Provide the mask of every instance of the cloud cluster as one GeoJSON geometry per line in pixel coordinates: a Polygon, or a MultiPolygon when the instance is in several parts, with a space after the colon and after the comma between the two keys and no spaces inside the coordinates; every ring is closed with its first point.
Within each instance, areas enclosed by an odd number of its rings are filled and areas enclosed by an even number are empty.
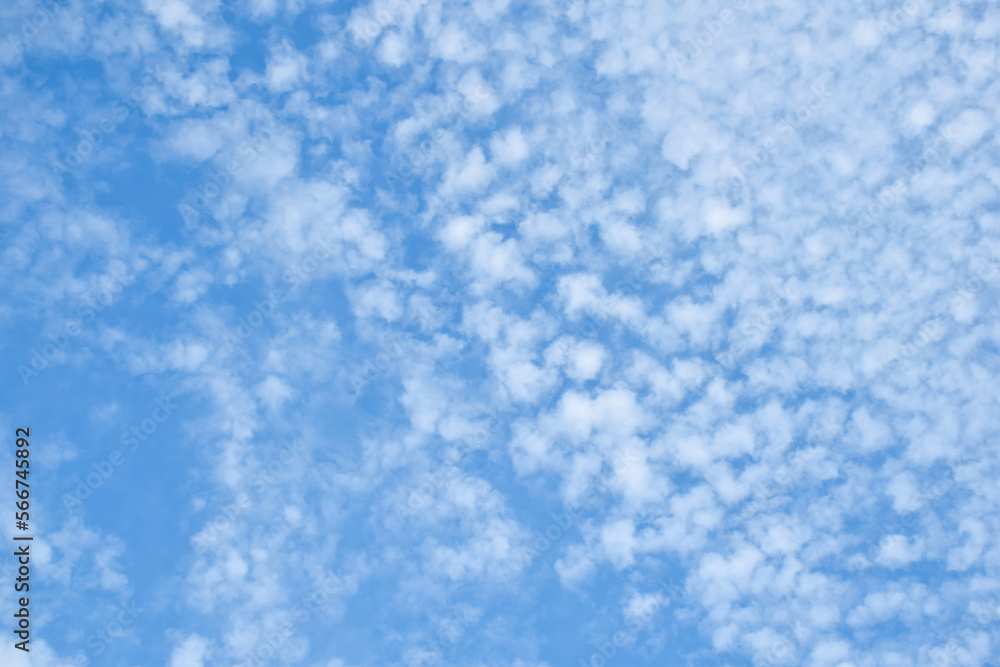
{"type": "Polygon", "coordinates": [[[991,4],[910,0],[893,5],[717,2],[363,2],[346,8],[322,2],[147,0],[141,3],[15,3],[2,11],[4,112],[1,274],[9,401],[75,438],[53,442],[38,566],[55,602],[33,665],[68,665],[125,599],[143,599],[142,612],[101,664],[144,664],[157,654],[176,667],[234,664],[556,664],[987,665],[1000,642],[1000,522],[997,480],[1000,217],[997,206],[1000,11],[991,4]],[[185,405],[155,436],[168,445],[138,451],[82,508],[59,503],[74,477],[85,481],[130,423],[114,423],[120,403],[143,420],[164,392],[185,405]],[[93,591],[97,604],[55,591],[93,591]]]}

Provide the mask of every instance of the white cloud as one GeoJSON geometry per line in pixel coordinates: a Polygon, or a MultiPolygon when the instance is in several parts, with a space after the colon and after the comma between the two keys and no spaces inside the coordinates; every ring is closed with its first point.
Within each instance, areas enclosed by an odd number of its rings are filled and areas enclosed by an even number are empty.
{"type": "Polygon", "coordinates": [[[526,159],[530,153],[529,146],[523,135],[520,127],[514,127],[507,130],[502,134],[494,134],[490,141],[491,153],[494,161],[502,165],[515,165],[526,159]]]}
{"type": "Polygon", "coordinates": [[[268,58],[265,77],[268,88],[276,92],[285,92],[298,86],[305,76],[308,63],[307,59],[288,42],[283,42],[271,49],[268,58]]]}
{"type": "Polygon", "coordinates": [[[406,62],[408,53],[408,45],[404,37],[398,31],[388,31],[380,41],[378,49],[378,54],[381,61],[393,66],[398,66],[402,65],[406,62]]]}
{"type": "Polygon", "coordinates": [[[199,635],[192,635],[184,639],[181,644],[173,649],[170,660],[170,667],[203,667],[209,654],[209,647],[207,641],[199,635]]]}

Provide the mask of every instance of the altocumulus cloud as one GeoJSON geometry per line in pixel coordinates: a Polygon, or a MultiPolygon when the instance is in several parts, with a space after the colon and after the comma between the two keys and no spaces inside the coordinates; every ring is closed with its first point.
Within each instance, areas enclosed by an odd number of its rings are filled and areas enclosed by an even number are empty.
{"type": "Polygon", "coordinates": [[[4,643],[0,663],[20,666],[165,664],[177,667],[248,664],[381,665],[990,665],[1000,646],[1000,518],[997,514],[1000,218],[997,195],[1000,9],[989,3],[913,0],[877,7],[862,3],[542,1],[294,3],[177,0],[88,4],[15,0],[1,10],[3,278],[4,424],[32,426],[33,585],[47,606],[28,656],[4,643]]]}

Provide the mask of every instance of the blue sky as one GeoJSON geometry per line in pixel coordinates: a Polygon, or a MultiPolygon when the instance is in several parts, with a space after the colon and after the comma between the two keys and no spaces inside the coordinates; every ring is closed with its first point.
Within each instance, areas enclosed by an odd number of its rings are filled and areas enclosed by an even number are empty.
{"type": "MultiPolygon", "coordinates": [[[[995,666],[1000,650],[1000,419],[999,8],[993,3],[620,2],[226,0],[12,1],[0,8],[0,136],[2,433],[32,427],[33,635],[30,657],[3,642],[0,663],[14,667],[299,665],[317,667],[460,665],[522,667],[678,665],[853,667],[995,666]]],[[[13,605],[13,557],[0,558],[4,610],[13,605]]],[[[13,506],[13,484],[3,483],[0,502],[13,506]]]]}

